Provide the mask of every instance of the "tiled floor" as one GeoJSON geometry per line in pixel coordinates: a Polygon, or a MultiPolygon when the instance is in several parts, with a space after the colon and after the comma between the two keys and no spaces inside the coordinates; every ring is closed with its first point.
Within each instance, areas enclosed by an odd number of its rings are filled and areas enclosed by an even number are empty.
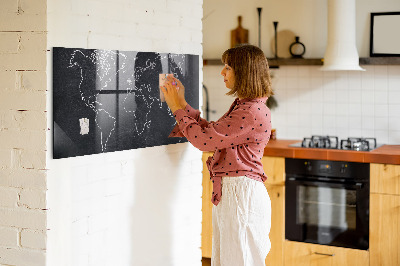
{"type": "Polygon", "coordinates": [[[203,256],[202,261],[202,266],[211,266],[211,259],[209,258],[204,258],[203,256]]]}

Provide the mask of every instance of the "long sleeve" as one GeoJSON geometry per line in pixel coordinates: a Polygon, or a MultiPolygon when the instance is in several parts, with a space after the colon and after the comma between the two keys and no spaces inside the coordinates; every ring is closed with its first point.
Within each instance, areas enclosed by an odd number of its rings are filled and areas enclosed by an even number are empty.
{"type": "MultiPolygon", "coordinates": [[[[202,151],[209,151],[211,150],[229,148],[249,142],[257,141],[251,131],[256,132],[255,127],[257,122],[255,117],[251,112],[249,108],[235,108],[227,115],[216,122],[209,123],[206,126],[202,125],[195,119],[190,116],[182,109],[175,111],[174,115],[179,123],[179,127],[180,131],[192,144],[194,146],[202,151]]],[[[263,127],[262,122],[259,126],[263,127]]]]}
{"type": "Polygon", "coordinates": [[[197,148],[203,151],[214,151],[213,156],[208,158],[206,165],[210,173],[210,178],[213,184],[212,202],[215,206],[220,202],[222,194],[221,183],[223,177],[230,176],[245,176],[263,182],[267,179],[261,162],[265,146],[267,145],[270,136],[271,124],[270,111],[266,105],[267,97],[262,98],[250,99],[236,99],[232,104],[230,108],[220,119],[215,122],[208,122],[199,118],[199,112],[190,107],[183,109],[175,110],[174,115],[178,123],[176,130],[180,136],[185,137],[197,148]]]}
{"type": "MultiPolygon", "coordinates": [[[[187,104],[184,110],[185,114],[192,118],[199,123],[200,126],[204,127],[208,126],[209,122],[206,120],[200,117],[200,111],[195,109],[188,104],[187,104]]],[[[178,124],[176,124],[169,136],[170,137],[185,137],[180,130],[178,124]]]]}

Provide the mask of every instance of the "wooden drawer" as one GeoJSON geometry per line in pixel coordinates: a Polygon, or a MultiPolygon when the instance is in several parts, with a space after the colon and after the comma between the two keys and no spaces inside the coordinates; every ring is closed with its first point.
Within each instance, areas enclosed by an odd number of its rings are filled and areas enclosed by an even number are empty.
{"type": "Polygon", "coordinates": [[[284,265],[287,266],[335,266],[364,266],[369,265],[369,253],[368,251],[345,248],[328,246],[297,242],[285,240],[285,249],[284,254],[285,261],[284,265]]]}

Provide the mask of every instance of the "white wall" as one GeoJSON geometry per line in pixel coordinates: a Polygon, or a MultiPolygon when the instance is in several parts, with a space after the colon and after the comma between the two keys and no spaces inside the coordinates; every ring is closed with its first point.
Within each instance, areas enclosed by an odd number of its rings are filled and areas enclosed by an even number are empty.
{"type": "Polygon", "coordinates": [[[365,65],[366,72],[341,71],[337,72],[322,72],[316,67],[282,67],[278,70],[274,70],[276,95],[279,107],[271,112],[273,127],[277,129],[278,138],[300,139],[312,135],[330,135],[337,136],[341,139],[349,137],[376,137],[378,142],[382,144],[400,144],[400,66],[375,66],[365,65]]]}
{"type": "MultiPolygon", "coordinates": [[[[341,139],[349,137],[376,137],[378,142],[382,144],[400,144],[400,66],[381,66],[365,65],[366,72],[341,71],[337,72],[323,72],[319,70],[319,66],[282,66],[278,69],[272,69],[273,81],[273,86],[278,104],[278,108],[272,110],[271,116],[273,128],[277,128],[277,137],[281,139],[300,139],[314,135],[328,135],[337,136],[341,139]]],[[[217,112],[210,114],[210,120],[217,120],[229,107],[234,98],[224,95],[227,91],[219,74],[222,66],[205,66],[204,70],[204,83],[210,91],[210,109],[217,112]]]]}
{"type": "MultiPolygon", "coordinates": [[[[237,17],[242,15],[242,26],[249,30],[249,44],[258,45],[258,7],[262,7],[261,20],[261,48],[268,58],[273,56],[274,34],[274,30],[273,21],[278,21],[277,32],[284,31],[283,37],[290,36],[289,32],[300,37],[300,41],[306,46],[306,52],[304,56],[307,58],[320,58],[324,56],[327,39],[327,0],[282,0],[278,1],[270,0],[254,0],[250,1],[232,0],[204,0],[203,36],[204,52],[203,50],[204,58],[220,58],[221,54],[230,46],[230,31],[237,27],[237,17]]],[[[369,57],[370,12],[377,12],[400,11],[400,2],[397,0],[356,0],[356,39],[357,47],[360,57],[369,57]]],[[[292,43],[283,38],[279,40],[286,43],[292,43]]],[[[281,48],[277,48],[279,53],[281,48]]]]}
{"type": "MultiPolygon", "coordinates": [[[[60,266],[81,265],[201,265],[201,192],[202,170],[201,153],[187,143],[56,160],[51,159],[51,149],[48,153],[48,228],[49,226],[47,264],[60,266]]],[[[202,0],[159,0],[155,1],[139,0],[83,0],[48,0],[48,49],[56,46],[90,48],[115,49],[129,51],[149,51],[196,54],[202,56],[202,23],[202,0]]],[[[48,85],[50,92],[52,75],[48,74],[48,85]]],[[[48,59],[48,71],[51,73],[51,55],[48,59]]],[[[49,93],[47,105],[51,106],[51,93],[49,93]]],[[[47,137],[51,148],[51,133],[47,137]]],[[[50,118],[48,127],[52,128],[50,118]]]]}
{"type": "Polygon", "coordinates": [[[46,202],[46,69],[46,0],[37,0],[34,5],[29,1],[0,1],[0,265],[44,265],[46,260],[46,223],[47,219],[46,202]]]}
{"type": "Polygon", "coordinates": [[[300,1],[290,0],[272,1],[274,0],[255,0],[249,1],[231,0],[233,1],[225,0],[216,1],[210,0],[204,0],[203,36],[204,52],[204,58],[220,58],[222,53],[230,46],[230,31],[236,28],[238,24],[237,17],[242,15],[242,26],[249,31],[249,44],[258,45],[258,7],[262,7],[261,20],[261,48],[268,58],[273,55],[272,51],[274,35],[274,30],[273,21],[279,21],[277,31],[291,31],[300,36],[300,40],[306,45],[308,57],[317,57],[323,49],[326,38],[326,34],[323,30],[327,27],[327,22],[324,18],[327,16],[326,1],[316,0],[304,0],[300,1]]]}
{"type": "MultiPolygon", "coordinates": [[[[318,66],[282,66],[278,69],[272,69],[274,91],[279,107],[272,111],[272,124],[277,130],[277,137],[283,139],[300,139],[314,135],[336,135],[340,138],[355,137],[376,137],[378,142],[384,144],[400,144],[400,66],[380,65],[367,65],[364,72],[341,71],[337,72],[321,72],[318,66]]],[[[243,15],[243,27],[250,29],[250,43],[257,45],[258,19],[256,7],[261,5],[266,12],[262,19],[266,29],[275,19],[283,23],[282,30],[290,29],[300,36],[307,48],[306,57],[323,57],[326,44],[326,15],[326,1],[270,1],[250,2],[236,1],[230,2],[231,9],[226,8],[227,2],[205,0],[203,25],[204,39],[204,58],[219,58],[223,51],[230,47],[229,31],[236,27],[236,16],[243,15]],[[223,38],[216,38],[212,38],[212,34],[219,34],[223,38]],[[253,21],[246,24],[246,18],[253,21]]],[[[379,1],[368,1],[357,1],[357,47],[361,57],[369,57],[369,12],[400,11],[400,2],[391,0],[379,1]]],[[[210,120],[216,120],[227,110],[233,99],[224,95],[226,91],[220,73],[222,66],[205,66],[203,81],[210,93],[210,109],[217,112],[210,114],[210,120]]],[[[267,45],[269,38],[273,38],[273,27],[270,25],[270,31],[263,34],[262,49],[268,57],[272,55],[271,49],[267,45]]]]}

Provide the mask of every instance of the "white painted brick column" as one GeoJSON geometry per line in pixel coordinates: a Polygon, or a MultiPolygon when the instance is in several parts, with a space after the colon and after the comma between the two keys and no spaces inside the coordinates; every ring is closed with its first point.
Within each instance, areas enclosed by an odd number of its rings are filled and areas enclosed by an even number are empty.
{"type": "Polygon", "coordinates": [[[0,265],[45,265],[47,220],[46,203],[46,142],[46,52],[47,46],[46,12],[47,0],[32,1],[14,0],[1,0],[0,5],[0,150],[0,265]]]}
{"type": "MultiPolygon", "coordinates": [[[[92,266],[120,265],[179,266],[184,265],[197,266],[201,265],[201,212],[202,170],[201,153],[188,143],[152,147],[70,158],[53,160],[49,151],[47,155],[48,180],[47,203],[48,208],[47,261],[48,265],[67,266],[73,265],[92,266]]],[[[202,0],[103,0],[99,1],[79,0],[48,0],[48,49],[60,47],[187,54],[199,55],[200,80],[197,88],[201,95],[202,69],[202,0]]],[[[48,109],[50,115],[52,103],[52,77],[48,75],[48,109]]],[[[52,61],[50,52],[48,58],[48,73],[51,73],[52,61]]],[[[49,147],[51,151],[51,130],[47,138],[49,147]]],[[[52,129],[51,120],[47,126],[52,129]]]]}

